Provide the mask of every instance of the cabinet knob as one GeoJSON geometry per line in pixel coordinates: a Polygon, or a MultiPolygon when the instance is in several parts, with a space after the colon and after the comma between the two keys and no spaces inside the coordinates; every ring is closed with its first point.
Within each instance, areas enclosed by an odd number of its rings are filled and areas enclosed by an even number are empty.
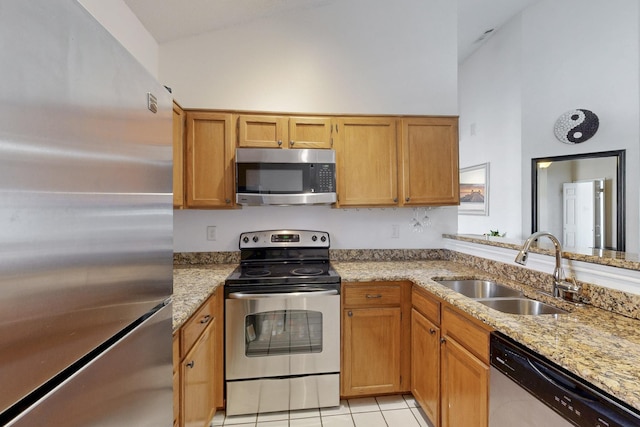
{"type": "Polygon", "coordinates": [[[278,146],[281,146],[282,144],[282,140],[278,140],[277,142],[278,146]]]}
{"type": "Polygon", "coordinates": [[[192,361],[186,364],[186,367],[191,368],[193,368],[195,365],[195,361],[192,360],[192,361]]]}
{"type": "Polygon", "coordinates": [[[231,200],[227,198],[226,200],[225,198],[225,203],[228,204],[232,203],[231,202],[231,200]]]}
{"type": "Polygon", "coordinates": [[[348,311],[348,316],[350,317],[354,316],[353,315],[352,311],[348,311]]]}
{"type": "Polygon", "coordinates": [[[407,202],[411,201],[410,200],[410,197],[408,197],[404,200],[407,202]]]}
{"type": "Polygon", "coordinates": [[[429,333],[433,335],[434,333],[435,335],[436,331],[434,328],[430,328],[429,331],[429,333]]]}
{"type": "Polygon", "coordinates": [[[446,343],[446,339],[444,337],[440,339],[440,343],[444,344],[446,343]]]}
{"type": "Polygon", "coordinates": [[[203,317],[200,322],[201,324],[205,324],[209,322],[211,318],[211,315],[207,315],[203,317]]]}
{"type": "Polygon", "coordinates": [[[394,198],[393,201],[395,203],[399,202],[398,201],[398,198],[394,198]]]}
{"type": "Polygon", "coordinates": [[[290,146],[293,146],[295,143],[292,139],[290,142],[290,146]]]}

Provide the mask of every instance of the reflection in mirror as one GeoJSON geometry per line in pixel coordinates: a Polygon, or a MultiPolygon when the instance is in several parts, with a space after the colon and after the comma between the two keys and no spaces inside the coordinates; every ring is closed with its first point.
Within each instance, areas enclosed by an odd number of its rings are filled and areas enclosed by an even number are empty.
{"type": "Polygon", "coordinates": [[[563,246],[575,248],[611,249],[618,251],[625,251],[625,201],[624,196],[625,150],[532,159],[532,232],[542,230],[551,232],[560,240],[563,246]]]}

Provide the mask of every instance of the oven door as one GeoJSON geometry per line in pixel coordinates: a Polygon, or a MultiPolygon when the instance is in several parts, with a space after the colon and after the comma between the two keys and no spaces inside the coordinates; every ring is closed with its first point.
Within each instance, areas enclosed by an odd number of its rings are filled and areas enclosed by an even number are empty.
{"type": "Polygon", "coordinates": [[[315,289],[302,292],[274,292],[255,291],[229,292],[226,301],[226,379],[230,380],[289,376],[339,372],[340,364],[340,297],[335,289],[315,289]]]}

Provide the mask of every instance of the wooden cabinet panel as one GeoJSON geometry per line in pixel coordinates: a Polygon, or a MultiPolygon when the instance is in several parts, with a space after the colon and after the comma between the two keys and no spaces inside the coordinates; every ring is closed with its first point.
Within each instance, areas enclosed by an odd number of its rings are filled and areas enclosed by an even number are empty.
{"type": "Polygon", "coordinates": [[[445,342],[442,346],[442,398],[441,407],[442,427],[455,427],[459,426],[484,427],[488,426],[489,367],[452,338],[445,338],[445,342]]]}
{"type": "Polygon", "coordinates": [[[400,205],[459,205],[459,181],[457,117],[434,117],[432,118],[405,118],[401,119],[402,175],[402,192],[400,200],[400,205]]]}
{"type": "Polygon", "coordinates": [[[204,112],[187,112],[187,123],[186,186],[187,198],[186,203],[188,207],[234,207],[234,190],[235,172],[232,118],[231,114],[204,112]]]}
{"type": "Polygon", "coordinates": [[[271,148],[286,148],[288,118],[281,116],[257,115],[240,115],[238,118],[238,130],[239,134],[238,147],[271,148]]]}
{"type": "Polygon", "coordinates": [[[291,117],[289,120],[289,130],[288,143],[290,148],[301,148],[328,149],[332,147],[331,136],[331,119],[327,117],[291,117]]]}
{"type": "Polygon", "coordinates": [[[212,379],[215,371],[213,328],[209,327],[204,332],[198,341],[184,359],[181,365],[183,405],[183,426],[188,427],[204,427],[208,425],[215,411],[212,379]]]}
{"type": "Polygon", "coordinates": [[[353,286],[345,286],[343,293],[344,307],[375,306],[394,305],[399,306],[401,303],[401,291],[400,284],[361,284],[353,286]]]}
{"type": "Polygon", "coordinates": [[[447,305],[443,310],[442,315],[442,322],[443,334],[454,339],[465,346],[468,350],[485,363],[489,364],[489,344],[490,336],[488,331],[475,324],[471,319],[457,312],[447,305]]]}
{"type": "Polygon", "coordinates": [[[411,337],[411,388],[414,397],[434,425],[439,426],[440,402],[440,329],[414,308],[412,314],[411,337]]]}
{"type": "Polygon", "coordinates": [[[336,118],[335,146],[337,161],[337,172],[338,206],[390,206],[397,205],[397,150],[396,119],[391,117],[367,118],[336,118]]]}
{"type": "Polygon", "coordinates": [[[184,162],[185,140],[184,130],[185,126],[185,114],[182,108],[174,101],[173,106],[173,204],[174,208],[180,208],[184,206],[184,162]]]}
{"type": "Polygon", "coordinates": [[[411,298],[413,307],[428,319],[436,325],[440,325],[440,302],[430,296],[427,292],[414,287],[412,290],[412,296],[411,298]]]}
{"type": "Polygon", "coordinates": [[[184,358],[186,354],[204,330],[214,319],[214,315],[211,300],[208,300],[199,307],[199,308],[185,323],[180,329],[180,356],[184,358]]]}
{"type": "Polygon", "coordinates": [[[342,392],[343,396],[354,396],[396,392],[400,391],[401,363],[400,359],[401,333],[401,311],[400,307],[382,308],[345,309],[343,313],[343,358],[344,368],[342,372],[342,392]]]}
{"type": "Polygon", "coordinates": [[[215,413],[216,408],[222,408],[224,404],[224,384],[223,341],[224,337],[223,324],[223,308],[224,300],[220,292],[216,291],[187,321],[174,335],[174,423],[177,419],[179,426],[191,426],[206,427],[215,413]]]}

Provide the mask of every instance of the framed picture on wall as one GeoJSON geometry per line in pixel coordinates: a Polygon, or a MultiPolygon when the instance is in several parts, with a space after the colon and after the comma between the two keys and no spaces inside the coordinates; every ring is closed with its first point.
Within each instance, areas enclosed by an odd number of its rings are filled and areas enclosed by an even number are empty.
{"type": "Polygon", "coordinates": [[[460,205],[458,209],[458,214],[469,215],[481,215],[488,216],[489,212],[489,163],[486,163],[460,169],[460,205]]]}

